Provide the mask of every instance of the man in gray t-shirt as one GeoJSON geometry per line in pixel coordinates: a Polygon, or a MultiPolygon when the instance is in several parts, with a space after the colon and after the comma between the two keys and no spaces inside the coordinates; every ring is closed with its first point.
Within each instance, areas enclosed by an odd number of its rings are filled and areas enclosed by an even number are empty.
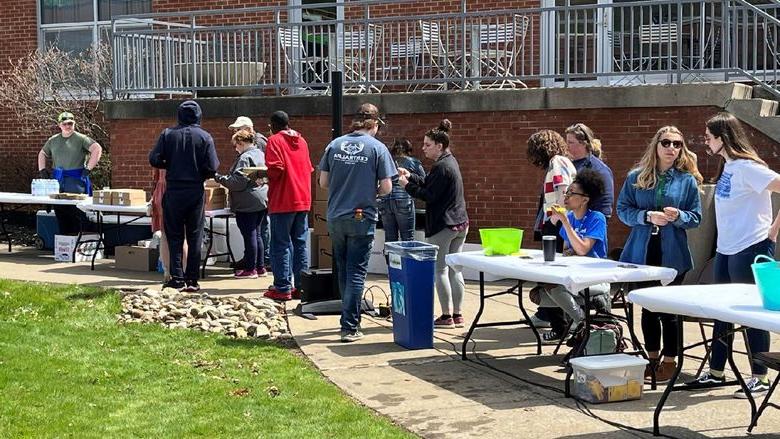
{"type": "Polygon", "coordinates": [[[390,193],[392,186],[392,178],[398,174],[387,147],[374,138],[382,122],[378,114],[378,110],[373,104],[363,104],[355,116],[351,126],[353,133],[337,138],[329,144],[319,164],[320,171],[319,182],[322,188],[329,190],[327,219],[329,233],[333,247],[333,259],[336,267],[342,299],[341,342],[352,342],[364,337],[360,330],[360,305],[375,228],[378,217],[376,196],[390,193]]]}

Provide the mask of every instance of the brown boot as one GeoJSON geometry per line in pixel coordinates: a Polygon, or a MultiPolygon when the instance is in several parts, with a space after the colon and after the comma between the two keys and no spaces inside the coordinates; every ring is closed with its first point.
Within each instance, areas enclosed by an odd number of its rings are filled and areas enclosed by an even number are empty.
{"type": "Polygon", "coordinates": [[[671,378],[675,371],[677,366],[675,361],[669,362],[663,361],[658,363],[658,367],[656,369],[656,383],[667,383],[671,378]]]}

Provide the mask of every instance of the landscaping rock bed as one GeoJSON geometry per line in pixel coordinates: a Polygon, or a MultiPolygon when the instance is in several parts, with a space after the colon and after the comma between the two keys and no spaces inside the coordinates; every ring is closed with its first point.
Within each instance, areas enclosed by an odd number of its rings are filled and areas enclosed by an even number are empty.
{"type": "Polygon", "coordinates": [[[206,293],[185,293],[169,288],[161,290],[148,289],[122,293],[122,311],[118,318],[120,323],[133,322],[158,323],[169,328],[187,328],[222,334],[236,338],[285,339],[291,338],[286,323],[284,306],[266,298],[226,297],[218,297],[210,296],[206,293]]]}

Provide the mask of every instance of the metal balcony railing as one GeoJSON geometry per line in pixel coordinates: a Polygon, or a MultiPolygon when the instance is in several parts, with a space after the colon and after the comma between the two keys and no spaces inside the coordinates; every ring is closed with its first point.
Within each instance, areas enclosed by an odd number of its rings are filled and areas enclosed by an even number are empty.
{"type": "Polygon", "coordinates": [[[777,74],[780,25],[778,4],[753,5],[743,0],[658,0],[572,6],[560,0],[552,7],[510,10],[468,11],[464,0],[459,11],[433,14],[409,14],[411,0],[389,1],[372,0],[293,7],[264,7],[226,10],[147,14],[119,17],[112,22],[112,41],[115,93],[126,96],[171,93],[190,93],[194,95],[264,95],[328,93],[331,71],[343,71],[346,93],[372,93],[396,91],[453,90],[539,86],[621,85],[631,84],[735,80],[753,81],[780,96],[777,74]],[[338,7],[338,20],[301,21],[302,11],[309,8],[338,7]],[[146,20],[151,24],[144,29],[122,27],[123,22],[146,20]]]}

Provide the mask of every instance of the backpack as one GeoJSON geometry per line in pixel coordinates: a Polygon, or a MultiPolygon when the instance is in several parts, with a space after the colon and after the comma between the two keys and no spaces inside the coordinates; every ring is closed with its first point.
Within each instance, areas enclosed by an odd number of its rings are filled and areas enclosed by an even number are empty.
{"type": "MultiPolygon", "coordinates": [[[[588,340],[583,351],[583,355],[592,355],[624,352],[623,351],[627,348],[626,339],[623,335],[623,329],[619,321],[609,316],[597,315],[591,318],[588,330],[589,334],[588,340]]],[[[573,351],[581,344],[585,337],[586,328],[584,322],[576,329],[574,336],[569,339],[567,344],[573,351]]]]}

